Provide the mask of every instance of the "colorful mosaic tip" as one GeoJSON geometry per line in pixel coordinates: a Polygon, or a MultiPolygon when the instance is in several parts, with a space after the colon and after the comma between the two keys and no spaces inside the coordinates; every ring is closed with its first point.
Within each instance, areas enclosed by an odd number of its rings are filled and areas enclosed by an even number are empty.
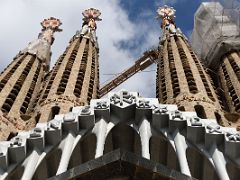
{"type": "Polygon", "coordinates": [[[172,20],[176,19],[175,18],[175,14],[176,10],[172,7],[170,7],[166,5],[162,7],[159,7],[157,11],[158,17],[158,18],[165,19],[163,18],[168,18],[172,20]]]}
{"type": "Polygon", "coordinates": [[[62,24],[62,22],[58,19],[53,17],[49,17],[51,18],[45,19],[41,22],[41,24],[43,28],[43,30],[47,29],[51,29],[55,31],[61,31],[61,29],[59,29],[59,26],[63,25],[62,24]]]}
{"type": "Polygon", "coordinates": [[[85,17],[82,19],[91,19],[91,18],[97,21],[99,21],[103,20],[98,17],[102,14],[101,13],[98,9],[93,8],[89,8],[91,9],[88,9],[82,12],[82,15],[85,17]]]}

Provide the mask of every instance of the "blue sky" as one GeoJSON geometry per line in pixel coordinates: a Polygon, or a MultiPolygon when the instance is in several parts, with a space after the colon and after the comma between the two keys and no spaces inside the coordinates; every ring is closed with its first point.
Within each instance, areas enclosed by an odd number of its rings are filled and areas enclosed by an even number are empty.
{"type": "MultiPolygon", "coordinates": [[[[127,1],[125,0],[121,0],[120,4],[128,13],[130,20],[134,22],[139,20],[139,13],[146,11],[149,11],[154,12],[147,17],[152,19],[152,26],[156,26],[160,24],[157,24],[157,20],[153,20],[156,16],[155,12],[159,5],[166,4],[172,6],[176,9],[176,17],[177,15],[176,22],[178,27],[180,27],[183,32],[184,32],[188,37],[190,32],[191,32],[193,28],[194,18],[194,14],[200,5],[202,1],[203,0],[163,0],[159,1],[147,0],[131,0],[127,1]]],[[[147,19],[142,19],[145,20],[147,19]]]]}

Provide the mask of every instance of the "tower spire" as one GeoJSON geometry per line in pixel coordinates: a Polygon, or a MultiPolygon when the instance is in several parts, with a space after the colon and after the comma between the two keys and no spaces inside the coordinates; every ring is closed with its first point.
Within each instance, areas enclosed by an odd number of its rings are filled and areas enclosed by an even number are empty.
{"type": "Polygon", "coordinates": [[[40,23],[42,27],[42,31],[39,35],[39,39],[45,40],[46,41],[51,44],[53,43],[54,39],[54,32],[59,32],[63,30],[58,27],[62,25],[62,24],[60,20],[56,18],[52,17],[51,17],[47,19],[45,19],[40,23]]]}
{"type": "Polygon", "coordinates": [[[1,131],[0,135],[0,139],[6,139],[10,133],[13,133],[19,130],[22,130],[29,126],[31,126],[30,119],[33,113],[34,103],[38,98],[44,77],[48,71],[49,67],[51,52],[51,45],[54,40],[53,34],[57,31],[62,31],[58,28],[61,24],[60,20],[52,17],[43,20],[42,24],[42,30],[37,39],[28,44],[27,48],[26,48],[17,55],[11,63],[0,75],[0,119],[5,119],[6,124],[2,123],[0,125],[1,131]]]}
{"type": "Polygon", "coordinates": [[[38,39],[37,39],[33,41],[28,44],[27,48],[22,51],[23,53],[28,52],[29,54],[36,55],[37,58],[43,62],[44,70],[46,73],[49,69],[51,52],[51,45],[53,44],[54,40],[54,33],[62,31],[59,27],[62,24],[60,20],[56,18],[52,17],[45,19],[40,23],[42,27],[42,29],[38,36],[38,39]]]}
{"type": "Polygon", "coordinates": [[[87,9],[82,12],[83,18],[82,30],[81,30],[80,34],[83,36],[90,38],[93,42],[97,43],[96,31],[97,27],[96,21],[100,21],[103,20],[98,17],[102,14],[101,13],[98,9],[92,8],[88,8],[90,9],[87,9]]]}
{"type": "Polygon", "coordinates": [[[176,27],[175,20],[175,12],[174,8],[165,5],[157,10],[158,18],[162,19],[161,20],[161,27],[163,31],[160,43],[160,54],[157,75],[157,96],[162,103],[171,103],[179,105],[179,110],[185,111],[196,111],[197,115],[202,118],[217,118],[219,121],[219,123],[226,125],[220,117],[221,111],[220,101],[219,101],[214,88],[212,84],[212,81],[206,71],[201,62],[192,50],[186,39],[184,35],[179,28],[176,27]]]}
{"type": "Polygon", "coordinates": [[[66,49],[64,53],[60,57],[53,68],[47,80],[37,104],[35,119],[35,122],[45,122],[53,119],[56,114],[61,113],[67,113],[73,107],[79,105],[87,105],[91,99],[97,98],[99,93],[99,78],[98,45],[97,41],[96,32],[97,27],[96,22],[101,20],[99,17],[101,14],[99,10],[91,8],[83,11],[83,21],[82,30],[77,32],[70,41],[69,45],[66,49]]]}
{"type": "Polygon", "coordinates": [[[162,7],[159,7],[157,11],[158,17],[158,18],[162,20],[161,27],[165,32],[166,34],[166,30],[167,31],[172,34],[175,34],[176,33],[175,18],[176,17],[175,14],[176,10],[172,7],[170,7],[166,5],[162,7]]]}

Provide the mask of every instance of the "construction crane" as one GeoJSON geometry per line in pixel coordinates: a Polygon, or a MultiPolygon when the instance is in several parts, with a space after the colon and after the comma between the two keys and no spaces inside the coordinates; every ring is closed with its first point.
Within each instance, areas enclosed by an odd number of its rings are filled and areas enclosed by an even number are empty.
{"type": "Polygon", "coordinates": [[[99,92],[99,96],[102,97],[109,92],[118,86],[132,76],[138,72],[143,70],[150,66],[152,64],[158,59],[158,55],[159,53],[158,49],[152,49],[154,50],[149,50],[145,52],[144,52],[143,56],[136,61],[134,65],[120,73],[118,76],[109,82],[101,88],[100,88],[99,92]]]}

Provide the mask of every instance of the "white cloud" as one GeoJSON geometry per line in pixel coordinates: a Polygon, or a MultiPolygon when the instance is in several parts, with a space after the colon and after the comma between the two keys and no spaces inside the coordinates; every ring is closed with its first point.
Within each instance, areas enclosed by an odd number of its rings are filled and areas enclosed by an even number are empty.
{"type": "MultiPolygon", "coordinates": [[[[34,0],[36,1],[28,0],[1,0],[0,5],[0,12],[1,22],[0,37],[1,41],[0,46],[1,70],[9,64],[18,51],[24,48],[31,41],[36,38],[41,29],[39,23],[45,18],[52,16],[60,19],[63,23],[62,27],[63,31],[55,34],[55,41],[52,48],[53,53],[52,64],[54,64],[58,57],[62,54],[75,32],[81,28],[82,20],[81,12],[85,9],[90,7],[94,7],[98,9],[102,12],[102,17],[103,21],[98,22],[97,37],[98,35],[100,50],[100,77],[102,82],[110,77],[102,74],[107,73],[118,73],[130,66],[144,51],[154,45],[157,45],[160,29],[155,19],[149,19],[145,21],[141,21],[141,17],[145,17],[144,20],[152,14],[148,9],[139,15],[139,21],[136,23],[131,22],[126,11],[120,7],[119,0],[112,1],[106,0],[91,0],[87,1],[81,0],[34,0]],[[130,49],[119,46],[122,42],[128,45],[132,45],[135,47],[130,49]],[[156,22],[155,26],[152,25],[156,22]]],[[[141,95],[155,97],[155,72],[150,73],[140,73],[130,79],[118,88],[124,88],[130,90],[139,90],[141,95]]]]}
{"type": "Polygon", "coordinates": [[[155,5],[157,6],[168,5],[174,5],[178,3],[182,3],[188,1],[186,0],[166,0],[158,1],[159,0],[155,1],[155,5]]]}

